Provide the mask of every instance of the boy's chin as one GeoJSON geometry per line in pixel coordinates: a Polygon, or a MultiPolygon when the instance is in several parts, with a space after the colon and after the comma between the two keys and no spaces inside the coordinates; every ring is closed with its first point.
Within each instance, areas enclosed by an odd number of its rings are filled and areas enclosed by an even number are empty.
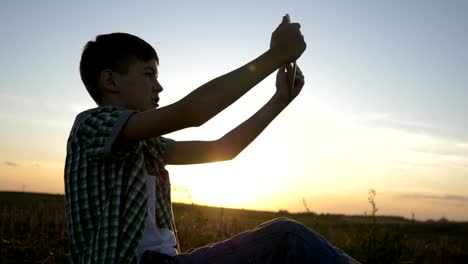
{"type": "Polygon", "coordinates": [[[150,105],[152,106],[148,106],[143,108],[144,110],[142,111],[146,111],[153,110],[159,107],[159,105],[150,105]]]}

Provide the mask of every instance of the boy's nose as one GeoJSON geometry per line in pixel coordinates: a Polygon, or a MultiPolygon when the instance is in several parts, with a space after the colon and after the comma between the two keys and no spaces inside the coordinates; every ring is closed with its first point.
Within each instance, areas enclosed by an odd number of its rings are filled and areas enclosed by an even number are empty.
{"type": "Polygon", "coordinates": [[[162,86],[158,81],[159,80],[155,80],[153,84],[153,91],[159,92],[158,93],[163,91],[163,87],[162,86]]]}
{"type": "Polygon", "coordinates": [[[159,93],[163,91],[163,87],[160,85],[157,85],[153,86],[153,91],[154,91],[159,93]]]}

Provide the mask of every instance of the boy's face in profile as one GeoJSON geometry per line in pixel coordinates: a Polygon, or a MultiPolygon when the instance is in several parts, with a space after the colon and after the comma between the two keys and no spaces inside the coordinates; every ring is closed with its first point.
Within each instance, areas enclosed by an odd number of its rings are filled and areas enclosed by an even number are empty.
{"type": "Polygon", "coordinates": [[[134,60],[128,65],[128,70],[126,74],[115,73],[115,83],[118,93],[119,100],[127,109],[145,111],[158,107],[159,94],[163,89],[157,80],[158,74],[158,65],[155,59],[153,59],[148,61],[134,60]]]}

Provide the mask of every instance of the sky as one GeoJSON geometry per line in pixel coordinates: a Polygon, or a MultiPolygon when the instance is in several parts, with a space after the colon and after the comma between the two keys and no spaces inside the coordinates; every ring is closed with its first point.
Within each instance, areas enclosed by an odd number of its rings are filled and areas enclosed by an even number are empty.
{"type": "MultiPolygon", "coordinates": [[[[99,34],[125,32],[139,36],[155,47],[160,59],[159,79],[164,88],[160,102],[162,106],[174,103],[204,83],[251,61],[268,49],[270,37],[284,14],[289,13],[293,22],[299,22],[307,44],[307,50],[297,62],[305,75],[306,83],[301,94],[263,133],[234,160],[211,164],[184,166],[168,166],[171,176],[173,201],[237,208],[298,212],[309,210],[319,213],[364,214],[372,209],[367,199],[369,189],[376,190],[377,215],[396,215],[423,220],[444,218],[468,222],[468,108],[465,104],[468,100],[468,2],[460,0],[442,1],[425,0],[365,1],[298,1],[213,1],[25,1],[2,1],[0,12],[0,190],[64,193],[63,172],[67,138],[75,117],[80,112],[95,106],[81,82],[78,67],[83,46],[99,34]]],[[[256,112],[275,93],[274,73],[237,102],[201,127],[185,129],[165,136],[177,140],[216,140],[256,112]]]]}

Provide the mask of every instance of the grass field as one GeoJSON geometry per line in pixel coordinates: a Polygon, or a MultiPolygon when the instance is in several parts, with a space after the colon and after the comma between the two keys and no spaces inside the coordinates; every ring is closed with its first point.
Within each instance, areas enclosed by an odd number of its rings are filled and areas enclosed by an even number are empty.
{"type": "MultiPolygon", "coordinates": [[[[173,204],[181,250],[187,250],[225,239],[245,230],[253,228],[263,222],[279,217],[285,217],[299,221],[320,233],[335,245],[363,263],[468,263],[468,223],[449,222],[445,220],[423,222],[410,220],[399,217],[377,216],[371,202],[371,214],[367,216],[355,216],[303,213],[291,214],[286,211],[270,212],[222,208],[183,204],[173,204]]],[[[65,214],[64,195],[56,195],[14,192],[0,192],[0,263],[66,263],[68,258],[68,241],[65,214]]]]}

